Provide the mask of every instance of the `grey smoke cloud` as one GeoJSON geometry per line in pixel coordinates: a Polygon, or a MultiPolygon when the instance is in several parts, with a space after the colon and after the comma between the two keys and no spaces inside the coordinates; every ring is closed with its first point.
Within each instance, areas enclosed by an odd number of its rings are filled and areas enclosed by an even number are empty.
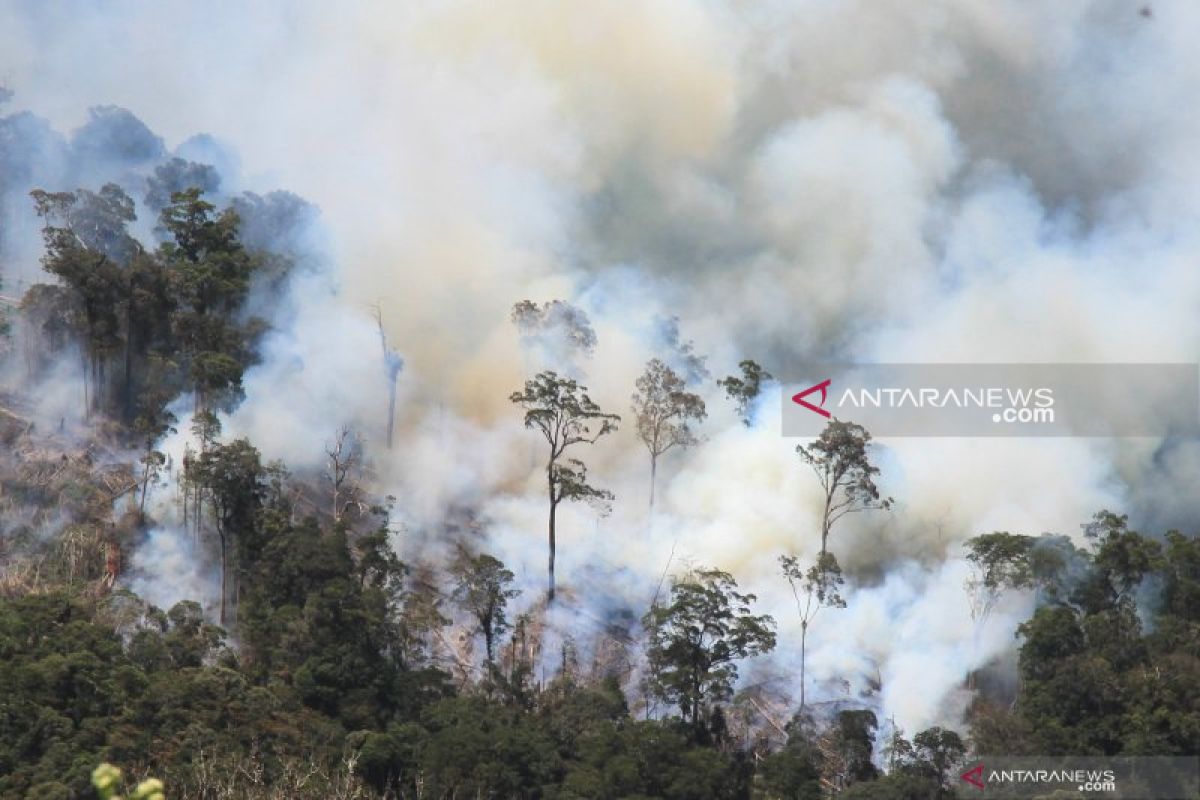
{"type": "MultiPolygon", "coordinates": [[[[146,174],[170,155],[217,167],[223,192],[290,190],[320,207],[319,225],[300,206],[288,242],[321,256],[284,303],[262,365],[246,376],[247,401],[226,426],[298,466],[315,466],[336,424],[350,421],[378,444],[386,398],[370,305],[381,303],[390,340],[405,356],[395,452],[375,454],[381,487],[399,497],[410,556],[432,539],[449,504],[476,508],[488,522],[488,546],[520,572],[531,594],[541,587],[544,540],[539,471],[508,395],[524,380],[521,342],[508,317],[515,301],[565,299],[587,314],[599,342],[581,369],[598,403],[626,416],[632,384],[648,357],[672,355],[652,320],[675,318],[715,376],[732,371],[740,358],[868,361],[1196,361],[1197,116],[1189,111],[1200,70],[1189,69],[1200,7],[1159,1],[1148,19],[1127,3],[912,2],[653,2],[648,4],[460,1],[405,6],[353,3],[333,15],[316,1],[194,8],[184,3],[0,4],[0,76],[16,91],[4,131],[22,155],[3,149],[5,273],[36,274],[36,234],[7,187],[29,180],[74,181],[75,147],[102,148],[104,174],[146,174]],[[127,107],[146,130],[120,115],[89,122],[89,106],[127,107]]],[[[857,585],[836,626],[816,637],[814,674],[865,683],[875,669],[885,678],[882,709],[908,728],[958,720],[961,673],[1007,647],[1020,607],[991,619],[996,637],[941,672],[916,669],[927,652],[947,653],[963,628],[945,608],[961,589],[961,541],[985,530],[1076,532],[1097,507],[1123,507],[1147,531],[1194,517],[1195,445],[1155,441],[881,441],[886,491],[902,501],[895,514],[857,518],[832,544],[857,585]],[[944,637],[931,642],[922,621],[945,614],[944,637]],[[871,665],[847,662],[845,653],[870,654],[871,665]]],[[[586,454],[594,477],[619,495],[613,516],[599,523],[582,508],[565,515],[560,569],[567,580],[602,565],[624,568],[630,601],[644,602],[669,558],[731,569],[780,619],[784,641],[797,630],[773,562],[780,551],[814,552],[815,488],[767,406],[747,430],[713,385],[705,385],[707,442],[665,463],[655,520],[642,508],[648,466],[629,425],[586,454]]]]}

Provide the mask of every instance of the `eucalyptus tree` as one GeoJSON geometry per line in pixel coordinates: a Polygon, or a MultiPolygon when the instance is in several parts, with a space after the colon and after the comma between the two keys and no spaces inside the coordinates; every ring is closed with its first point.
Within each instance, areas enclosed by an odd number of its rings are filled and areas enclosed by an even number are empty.
{"type": "Polygon", "coordinates": [[[718,386],[724,389],[728,398],[734,401],[739,415],[748,428],[751,424],[750,411],[754,401],[760,394],[765,383],[771,380],[773,376],[753,360],[745,359],[739,363],[741,377],[730,375],[717,381],[718,386]]]}
{"type": "Polygon", "coordinates": [[[644,372],[636,381],[637,390],[632,397],[632,407],[635,417],[638,437],[648,450],[650,458],[650,507],[654,506],[658,458],[673,448],[685,448],[693,446],[699,441],[692,426],[707,417],[704,401],[697,394],[686,391],[685,381],[663,361],[656,358],[649,361],[644,372]]]}
{"type": "Polygon", "coordinates": [[[893,506],[894,499],[882,497],[873,479],[881,472],[870,460],[871,435],[861,425],[832,419],[813,444],[808,447],[800,445],[795,448],[802,461],[810,466],[817,477],[822,490],[823,504],[820,521],[821,558],[827,553],[829,537],[835,524],[848,514],[871,510],[888,510],[893,506]]]}
{"type": "Polygon", "coordinates": [[[567,449],[580,444],[593,444],[603,436],[616,431],[620,416],[602,411],[587,393],[587,388],[552,371],[544,371],[525,383],[523,390],[510,394],[510,401],[525,409],[524,422],[526,428],[538,431],[547,442],[548,452],[545,469],[549,510],[548,519],[548,602],[553,602],[555,595],[556,517],[557,507],[564,501],[589,501],[606,506],[613,498],[611,492],[594,487],[588,482],[586,465],[579,459],[563,457],[567,449]]]}
{"type": "Polygon", "coordinates": [[[755,595],[739,592],[737,583],[729,573],[714,569],[700,569],[674,581],[668,603],[651,607],[641,622],[649,634],[650,690],[661,699],[679,707],[683,720],[691,724],[697,736],[705,733],[704,712],[731,697],[738,674],[737,661],[772,651],[776,642],[773,617],[752,614],[750,606],[756,599],[755,595]]]}

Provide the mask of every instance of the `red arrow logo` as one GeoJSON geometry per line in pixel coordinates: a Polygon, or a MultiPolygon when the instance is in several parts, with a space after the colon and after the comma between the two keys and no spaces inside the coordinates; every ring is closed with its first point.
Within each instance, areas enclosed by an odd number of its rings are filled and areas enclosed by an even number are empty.
{"type": "Polygon", "coordinates": [[[831,413],[823,408],[827,398],[827,390],[831,383],[831,379],[827,379],[817,384],[816,384],[805,390],[792,396],[792,401],[822,416],[827,418],[831,417],[831,413]],[[821,398],[819,405],[814,405],[803,398],[818,391],[820,391],[821,398]]]}
{"type": "Polygon", "coordinates": [[[981,763],[960,775],[961,779],[966,782],[982,790],[985,786],[983,775],[984,765],[981,763]]]}

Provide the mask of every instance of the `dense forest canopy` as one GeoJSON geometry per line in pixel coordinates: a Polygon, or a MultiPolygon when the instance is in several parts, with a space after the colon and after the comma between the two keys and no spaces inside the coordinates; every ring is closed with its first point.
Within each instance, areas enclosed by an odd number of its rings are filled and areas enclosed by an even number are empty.
{"type": "Polygon", "coordinates": [[[1197,13],[1181,4],[1034,6],[1018,3],[814,4],[476,2],[345,9],[269,0],[252,11],[160,5],[0,3],[0,151],[0,798],[578,798],[923,800],[955,796],[963,769],[982,756],[1195,756],[1200,742],[1200,443],[1171,435],[1155,440],[880,440],[851,420],[834,420],[808,441],[780,436],[779,391],[801,362],[1198,361],[1194,253],[1200,248],[1190,70],[1197,13]]]}

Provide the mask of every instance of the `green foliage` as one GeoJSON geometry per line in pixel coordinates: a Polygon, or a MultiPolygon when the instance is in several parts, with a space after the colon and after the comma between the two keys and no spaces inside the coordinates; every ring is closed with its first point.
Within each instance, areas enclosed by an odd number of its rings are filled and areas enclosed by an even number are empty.
{"type": "MultiPolygon", "coordinates": [[[[1196,537],[1169,532],[1163,544],[1128,528],[1126,517],[1104,511],[1097,514],[1086,532],[1092,548],[1087,552],[1055,546],[1051,552],[1065,554],[1053,570],[1061,590],[1046,593],[1051,604],[1040,607],[1017,631],[1022,640],[1019,661],[1021,684],[1015,708],[1009,712],[982,702],[972,716],[972,737],[979,752],[1118,755],[1184,755],[1194,752],[1194,742],[1200,739],[1200,706],[1196,698],[1200,666],[1200,626],[1193,601],[1200,589],[1196,537]]],[[[1039,540],[1031,549],[1030,579],[1037,581],[1039,540]]]]}
{"type": "Polygon", "coordinates": [[[779,561],[782,573],[792,589],[802,623],[805,627],[822,607],[845,608],[847,604],[839,592],[844,582],[840,566],[832,553],[827,552],[818,555],[815,563],[806,570],[802,567],[797,557],[788,555],[780,556],[779,561]]]}
{"type": "Polygon", "coordinates": [[[846,608],[846,603],[841,594],[841,588],[844,583],[840,566],[832,552],[825,551],[818,554],[816,562],[806,571],[795,556],[785,555],[779,557],[781,570],[792,591],[801,625],[800,705],[803,710],[806,703],[806,639],[809,627],[821,610],[825,608],[846,608]]]}
{"type": "Polygon", "coordinates": [[[880,471],[870,460],[871,435],[860,425],[833,419],[809,447],[798,445],[796,451],[802,462],[808,465],[817,476],[823,495],[823,507],[821,519],[821,554],[827,552],[827,542],[834,525],[847,514],[876,509],[889,510],[893,503],[892,498],[882,498],[874,480],[880,471]]]}
{"type": "Polygon", "coordinates": [[[1162,592],[1162,615],[1187,622],[1200,623],[1200,538],[1186,535],[1174,530],[1166,534],[1166,552],[1161,567],[1165,580],[1162,592]]]}
{"type": "Polygon", "coordinates": [[[1031,557],[1036,541],[1033,537],[1011,534],[1007,532],[994,532],[969,539],[965,544],[968,551],[966,560],[972,565],[972,574],[966,581],[966,587],[971,605],[972,618],[978,620],[986,619],[1003,593],[1009,590],[1027,589],[1034,585],[1034,568],[1031,562],[1031,557]]]}
{"type": "MultiPolygon", "coordinates": [[[[164,612],[116,595],[106,600],[65,592],[0,599],[0,796],[88,798],[96,763],[125,764],[138,780],[105,784],[125,797],[154,795],[144,775],[158,775],[177,797],[416,797],[470,796],[588,798],[821,798],[829,786],[848,798],[947,798],[967,749],[957,733],[937,727],[890,741],[886,776],[872,762],[878,720],[870,710],[844,709],[821,726],[798,714],[784,746],[753,761],[725,732],[720,705],[729,699],[740,659],[769,650],[775,641],[769,618],[756,616],[728,574],[704,569],[675,583],[669,601],[646,614],[653,691],[680,709],[682,719],[634,720],[616,679],[580,682],[568,670],[543,686],[502,675],[456,693],[441,672],[407,658],[403,612],[416,594],[408,571],[391,549],[384,509],[378,526],[361,533],[296,517],[252,446],[209,444],[224,477],[211,483],[211,492],[249,493],[256,499],[236,509],[240,589],[237,656],[195,602],[183,602],[164,612]]],[[[1060,602],[1043,605],[1021,629],[1021,688],[1014,708],[978,703],[972,712],[972,740],[977,753],[1186,754],[1200,735],[1195,699],[1200,679],[1200,639],[1193,601],[1200,586],[1195,537],[1169,533],[1160,558],[1142,558],[1156,551],[1123,525],[1113,525],[1090,551],[1080,586],[1101,576],[1110,588],[1101,604],[1060,602]]],[[[463,554],[456,600],[500,635],[513,576],[497,559],[463,554]]],[[[834,592],[825,577],[792,563],[793,577],[829,603],[834,592]]]]}
{"type": "Polygon", "coordinates": [[[632,407],[635,417],[638,438],[648,450],[651,461],[651,479],[650,504],[654,503],[654,483],[658,457],[676,447],[684,448],[694,446],[698,441],[691,425],[699,423],[707,416],[704,403],[699,395],[686,391],[685,381],[659,358],[648,361],[644,372],[636,381],[637,390],[632,397],[632,407]]]}
{"type": "Polygon", "coordinates": [[[756,600],[755,595],[739,593],[732,575],[718,570],[699,570],[673,583],[669,604],[653,606],[643,619],[643,625],[649,634],[648,655],[651,672],[650,688],[660,699],[679,707],[684,720],[690,722],[698,736],[706,733],[704,712],[731,698],[738,671],[736,661],[770,651],[775,647],[774,620],[768,615],[752,615],[749,605],[756,600]]]}
{"type": "Polygon", "coordinates": [[[603,436],[616,431],[620,416],[603,412],[590,398],[585,387],[552,371],[544,371],[525,383],[524,389],[511,395],[509,400],[525,409],[524,422],[526,428],[539,431],[547,443],[549,450],[546,466],[549,502],[548,537],[549,552],[548,567],[548,601],[552,602],[555,596],[556,510],[561,501],[591,501],[605,511],[613,497],[610,492],[593,487],[587,482],[586,467],[579,459],[562,459],[567,448],[579,444],[592,444],[603,436]]]}
{"type": "Polygon", "coordinates": [[[1127,516],[1101,511],[1095,515],[1093,522],[1086,528],[1086,535],[1093,545],[1092,570],[1078,588],[1073,600],[1090,613],[1132,603],[1131,593],[1141,584],[1144,577],[1161,565],[1161,544],[1127,528],[1127,516]]]}
{"type": "MultiPolygon", "coordinates": [[[[954,797],[953,789],[957,776],[957,768],[963,764],[967,749],[959,733],[936,726],[920,732],[913,739],[911,745],[898,747],[904,753],[898,758],[892,771],[895,777],[906,775],[921,779],[931,791],[923,797],[954,797]]],[[[916,786],[915,781],[908,786],[916,786]]]]}
{"type": "Polygon", "coordinates": [[[130,666],[113,631],[90,622],[90,608],[82,601],[60,593],[0,601],[0,697],[4,698],[0,724],[0,796],[21,796],[32,786],[55,781],[73,792],[84,792],[89,784],[92,765],[100,761],[107,727],[142,686],[145,677],[130,666]]]}
{"type": "Polygon", "coordinates": [[[128,227],[136,218],[134,202],[117,185],[107,184],[96,193],[83,189],[73,192],[31,192],[36,212],[43,221],[44,269],[59,279],[60,286],[33,286],[23,301],[30,321],[52,351],[76,344],[86,355],[86,377],[91,388],[88,411],[101,411],[129,423],[139,420],[138,433],[144,436],[162,427],[163,408],[182,391],[192,389],[199,409],[230,407],[241,398],[241,375],[254,358],[253,344],[262,327],[260,321],[244,319],[244,307],[255,273],[265,256],[247,251],[239,239],[239,216],[231,208],[218,213],[196,187],[173,193],[161,210],[158,231],[166,239],[156,251],[150,251],[130,235],[128,227]]]}
{"type": "Polygon", "coordinates": [[[126,294],[126,267],[141,246],[128,234],[127,226],[136,219],[132,200],[116,184],[105,184],[98,193],[86,191],[50,193],[40,190],[31,192],[37,214],[43,221],[44,256],[42,262],[46,271],[58,277],[71,296],[64,328],[82,345],[88,360],[88,376],[92,385],[92,409],[104,408],[108,402],[107,367],[123,343],[120,309],[126,294]]]}
{"type": "Polygon", "coordinates": [[[839,712],[830,730],[823,737],[827,743],[825,750],[829,753],[825,767],[826,778],[832,785],[842,787],[855,783],[874,780],[880,773],[871,759],[878,722],[874,712],[867,710],[848,710],[839,712]]]}
{"type": "Polygon", "coordinates": [[[811,738],[799,734],[793,725],[793,732],[784,746],[766,756],[759,767],[757,784],[766,797],[793,800],[820,800],[826,796],[820,782],[823,757],[811,738]]]}
{"type": "Polygon", "coordinates": [[[728,398],[734,401],[738,413],[747,427],[751,426],[752,422],[750,412],[754,401],[762,391],[763,385],[774,377],[753,360],[747,359],[738,363],[742,376],[728,376],[717,381],[717,385],[724,389],[728,398]]]}
{"type": "MultiPolygon", "coordinates": [[[[287,797],[804,798],[940,798],[946,794],[967,748],[957,733],[938,727],[892,740],[886,776],[872,762],[878,720],[870,710],[852,708],[825,715],[821,726],[798,714],[784,746],[771,751],[724,718],[742,660],[774,648],[773,619],[757,615],[728,572],[701,569],[674,582],[669,599],[644,615],[651,694],[680,712],[663,720],[633,718],[617,677],[587,678],[565,646],[560,675],[516,651],[540,623],[538,608],[516,616],[511,658],[499,644],[512,628],[515,575],[493,556],[464,550],[447,575],[427,563],[404,564],[392,548],[387,508],[330,525],[301,513],[302,491],[247,440],[223,441],[215,408],[234,397],[250,355],[243,301],[257,264],[239,243],[236,214],[219,212],[194,192],[179,193],[163,211],[164,247],[148,254],[124,233],[134,209],[119,190],[39,196],[47,223],[47,259],[63,284],[32,289],[25,301],[32,319],[85,353],[101,407],[133,401],[127,432],[142,451],[144,481],[166,465],[153,444],[176,423],[167,409],[179,392],[193,387],[200,402],[193,424],[200,445],[184,462],[185,489],[216,527],[236,604],[228,634],[191,601],[161,612],[120,591],[101,599],[84,582],[97,579],[112,501],[85,472],[67,470],[50,488],[5,477],[4,494],[60,511],[73,521],[50,546],[80,568],[46,564],[47,591],[0,597],[0,797],[90,798],[92,790],[152,800],[161,790],[143,776],[159,775],[177,797],[287,797]],[[453,683],[431,658],[444,603],[455,602],[484,640],[488,670],[483,680],[453,683]],[[133,783],[95,763],[125,764],[133,783]]],[[[1171,531],[1161,542],[1131,530],[1125,517],[1101,512],[1082,551],[1060,537],[988,533],[967,543],[980,591],[1037,590],[1042,605],[1022,627],[1016,702],[983,697],[971,711],[972,744],[977,751],[1095,754],[1187,754],[1200,738],[1200,548],[1195,537],[1171,531]]],[[[562,500],[608,501],[612,495],[590,485],[585,464],[564,451],[614,431],[617,418],[601,411],[575,381],[544,372],[511,398],[548,443],[547,481],[552,510],[562,500]]],[[[834,422],[813,446],[799,450],[827,490],[822,542],[841,515],[891,504],[878,493],[866,431],[834,422]]],[[[805,631],[817,610],[844,605],[841,570],[825,547],[812,565],[781,558],[805,631]]],[[[647,383],[640,412],[666,396],[647,383]]]]}
{"type": "Polygon", "coordinates": [[[590,399],[586,387],[578,384],[574,379],[563,377],[552,371],[544,371],[525,383],[524,389],[511,395],[509,400],[525,409],[524,421],[526,428],[540,430],[550,446],[551,460],[557,459],[570,446],[580,443],[593,443],[600,437],[617,430],[618,415],[605,413],[590,399]]]}
{"type": "Polygon", "coordinates": [[[996,532],[975,537],[966,542],[969,552],[966,559],[979,571],[981,584],[987,589],[993,591],[1009,588],[1017,589],[1028,588],[1032,582],[1032,574],[1029,559],[1035,541],[1033,537],[1011,534],[1007,532],[996,532]]]}
{"type": "Polygon", "coordinates": [[[837,795],[840,800],[932,800],[943,797],[947,798],[954,797],[954,794],[940,792],[939,788],[926,778],[908,773],[901,772],[884,776],[874,780],[853,784],[837,795]]]}
{"type": "Polygon", "coordinates": [[[484,636],[487,663],[493,663],[496,640],[509,628],[506,613],[508,600],[518,597],[521,591],[510,588],[515,576],[498,559],[486,554],[471,556],[464,552],[460,554],[451,571],[456,581],[453,597],[477,622],[478,632],[484,636]]]}

